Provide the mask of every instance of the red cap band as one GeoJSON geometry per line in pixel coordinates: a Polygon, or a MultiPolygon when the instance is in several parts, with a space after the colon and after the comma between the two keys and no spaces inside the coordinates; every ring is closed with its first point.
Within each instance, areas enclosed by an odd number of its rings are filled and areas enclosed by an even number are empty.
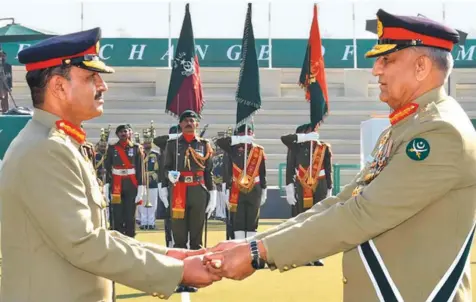
{"type": "Polygon", "coordinates": [[[434,37],[421,34],[413,32],[403,28],[389,27],[385,27],[383,30],[383,35],[379,38],[382,39],[405,40],[422,40],[423,45],[443,48],[452,51],[453,47],[453,42],[439,38],[434,37]]]}
{"type": "Polygon", "coordinates": [[[93,55],[97,55],[97,50],[96,45],[92,46],[86,50],[80,53],[70,56],[55,58],[43,61],[31,63],[26,64],[25,66],[27,71],[29,71],[48,68],[50,67],[59,66],[63,64],[63,60],[83,56],[89,54],[93,55]]]}

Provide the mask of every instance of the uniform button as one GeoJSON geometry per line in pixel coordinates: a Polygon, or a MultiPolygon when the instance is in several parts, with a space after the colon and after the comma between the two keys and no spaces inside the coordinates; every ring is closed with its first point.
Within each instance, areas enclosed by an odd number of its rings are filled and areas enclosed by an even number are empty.
{"type": "Polygon", "coordinates": [[[342,282],[345,284],[347,284],[348,281],[347,280],[345,277],[343,277],[342,282]]]}
{"type": "Polygon", "coordinates": [[[153,298],[154,297],[157,297],[159,295],[156,293],[152,293],[153,298]]]}
{"type": "Polygon", "coordinates": [[[158,297],[161,299],[164,299],[165,297],[166,296],[162,294],[158,297]]]}
{"type": "Polygon", "coordinates": [[[283,269],[286,271],[289,269],[288,266],[284,266],[283,269]]]}
{"type": "Polygon", "coordinates": [[[292,265],[293,268],[297,268],[297,265],[295,264],[292,265]]]}

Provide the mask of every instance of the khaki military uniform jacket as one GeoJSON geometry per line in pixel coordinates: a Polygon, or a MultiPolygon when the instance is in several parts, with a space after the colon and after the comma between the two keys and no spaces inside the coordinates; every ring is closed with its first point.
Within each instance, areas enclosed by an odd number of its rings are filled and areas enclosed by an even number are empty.
{"type": "Polygon", "coordinates": [[[112,280],[130,287],[165,298],[170,296],[182,279],[183,262],[165,256],[166,249],[158,245],[142,243],[114,231],[107,230],[104,207],[104,200],[95,177],[94,168],[79,151],[81,147],[75,140],[56,129],[55,123],[59,118],[44,111],[35,110],[33,118],[12,142],[5,156],[0,177],[0,189],[2,232],[2,256],[1,301],[95,302],[112,300],[112,280]]]}
{"type": "Polygon", "coordinates": [[[471,294],[469,254],[475,225],[476,189],[476,135],[470,120],[457,101],[446,95],[442,88],[432,90],[414,101],[419,107],[415,112],[387,129],[380,138],[388,143],[382,147],[376,146],[374,153],[376,162],[383,162],[384,166],[376,168],[369,163],[344,190],[336,196],[327,198],[306,212],[269,231],[257,235],[254,239],[262,239],[267,250],[269,265],[282,271],[288,271],[317,259],[343,252],[344,301],[471,301],[471,294]],[[364,183],[376,176],[369,184],[364,183]]]}

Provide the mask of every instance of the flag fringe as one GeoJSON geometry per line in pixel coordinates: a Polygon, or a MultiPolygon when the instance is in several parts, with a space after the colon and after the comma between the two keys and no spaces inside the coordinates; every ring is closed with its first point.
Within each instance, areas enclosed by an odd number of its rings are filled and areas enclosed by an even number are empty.
{"type": "MultiPolygon", "coordinates": [[[[165,113],[175,118],[179,119],[180,115],[178,115],[174,112],[169,109],[166,108],[165,111],[165,113]]],[[[201,111],[200,112],[196,112],[200,117],[201,119],[202,117],[202,113],[204,110],[206,106],[207,102],[203,99],[202,98],[202,102],[201,111]]],[[[188,110],[190,109],[186,109],[183,111],[188,110]]]]}
{"type": "Polygon", "coordinates": [[[236,99],[237,103],[247,106],[252,107],[258,109],[261,107],[259,106],[257,106],[256,103],[248,100],[243,99],[240,97],[236,96],[236,99]]]}
{"type": "Polygon", "coordinates": [[[243,125],[249,122],[249,120],[253,119],[253,118],[260,110],[261,109],[256,109],[258,110],[253,111],[250,115],[236,124],[236,128],[238,128],[243,125]]]}

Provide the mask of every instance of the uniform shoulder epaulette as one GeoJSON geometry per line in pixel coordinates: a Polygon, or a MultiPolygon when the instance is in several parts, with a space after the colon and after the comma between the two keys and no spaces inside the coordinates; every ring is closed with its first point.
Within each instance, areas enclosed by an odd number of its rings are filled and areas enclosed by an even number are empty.
{"type": "Polygon", "coordinates": [[[436,103],[432,102],[426,105],[427,106],[420,107],[415,116],[416,120],[420,123],[423,123],[434,120],[434,119],[439,117],[440,113],[436,104],[436,103]]]}
{"type": "Polygon", "coordinates": [[[48,137],[57,137],[63,139],[65,141],[69,142],[70,140],[69,136],[65,134],[65,132],[56,128],[57,127],[52,127],[50,130],[48,137]]]}

